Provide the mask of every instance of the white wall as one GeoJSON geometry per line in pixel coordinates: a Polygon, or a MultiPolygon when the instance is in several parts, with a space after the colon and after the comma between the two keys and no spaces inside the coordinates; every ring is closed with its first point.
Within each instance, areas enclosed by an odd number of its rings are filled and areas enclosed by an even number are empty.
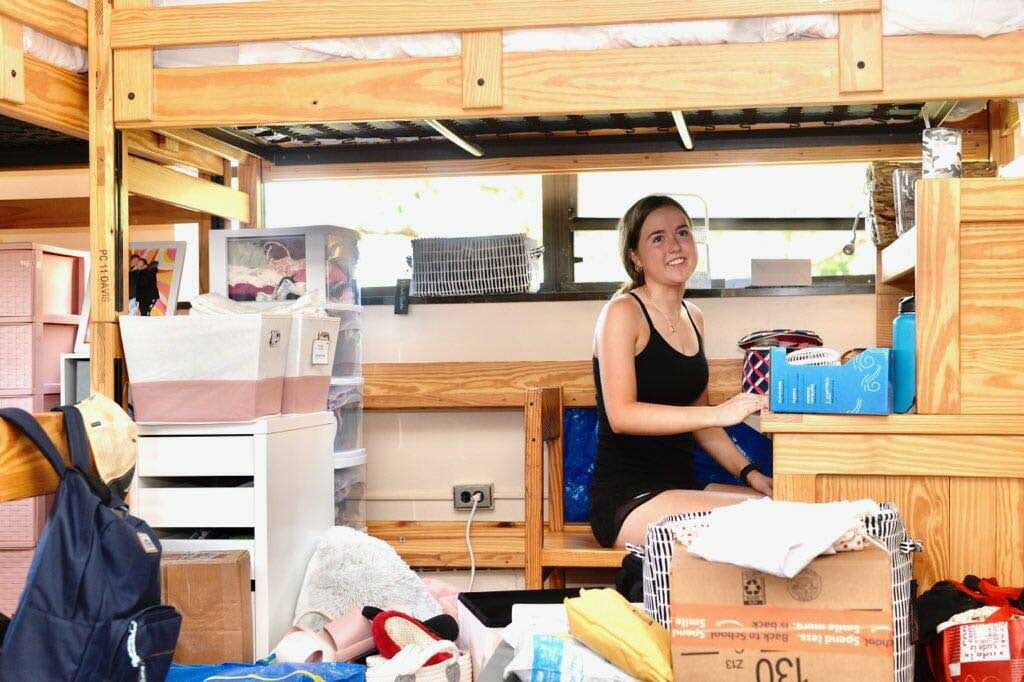
{"type": "MultiPolygon", "coordinates": [[[[484,520],[521,520],[523,516],[523,419],[520,411],[452,412],[368,412],[364,414],[364,443],[368,453],[367,480],[368,518],[376,520],[464,520],[466,515],[452,510],[451,486],[460,483],[495,483],[496,509],[477,513],[484,520]]],[[[413,305],[408,316],[394,315],[391,306],[364,307],[364,362],[486,361],[507,360],[584,360],[590,358],[593,326],[603,301],[413,305]]],[[[706,351],[710,357],[742,356],[735,340],[756,329],[792,327],[816,330],[823,338],[825,345],[841,350],[875,344],[875,301],[872,295],[843,296],[714,298],[694,300],[705,314],[707,329],[706,351]]]]}

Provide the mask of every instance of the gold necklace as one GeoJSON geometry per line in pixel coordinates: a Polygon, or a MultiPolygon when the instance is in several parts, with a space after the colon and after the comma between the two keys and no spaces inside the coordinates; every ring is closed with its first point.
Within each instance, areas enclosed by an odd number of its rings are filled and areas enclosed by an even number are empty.
{"type": "MultiPolygon", "coordinates": [[[[647,295],[649,302],[666,320],[671,334],[676,333],[676,326],[669,317],[654,301],[648,290],[645,289],[645,295],[647,295]]],[[[678,321],[681,321],[681,314],[678,321]]]]}

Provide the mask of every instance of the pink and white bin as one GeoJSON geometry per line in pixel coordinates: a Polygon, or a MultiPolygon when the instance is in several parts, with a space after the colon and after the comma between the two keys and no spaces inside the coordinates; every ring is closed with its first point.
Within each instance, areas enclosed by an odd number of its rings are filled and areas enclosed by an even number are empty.
{"type": "Polygon", "coordinates": [[[244,422],[281,412],[292,327],[292,315],[205,315],[158,317],[120,316],[121,334],[132,392],[136,422],[244,422]]]}

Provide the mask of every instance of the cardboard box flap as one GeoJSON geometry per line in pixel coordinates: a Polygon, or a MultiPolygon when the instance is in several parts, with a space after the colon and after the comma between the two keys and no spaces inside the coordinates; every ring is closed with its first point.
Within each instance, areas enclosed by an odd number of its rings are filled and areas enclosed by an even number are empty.
{"type": "Polygon", "coordinates": [[[672,566],[672,602],[753,605],[770,604],[777,607],[816,608],[822,603],[833,609],[870,609],[891,602],[890,555],[882,549],[870,545],[865,550],[818,557],[802,572],[790,580],[727,564],[715,564],[693,556],[677,544],[672,566]]]}

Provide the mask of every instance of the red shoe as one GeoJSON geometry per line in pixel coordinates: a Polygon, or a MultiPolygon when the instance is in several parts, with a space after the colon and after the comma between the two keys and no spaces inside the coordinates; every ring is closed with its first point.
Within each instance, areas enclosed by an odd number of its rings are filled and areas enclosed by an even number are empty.
{"type": "MultiPolygon", "coordinates": [[[[381,656],[387,659],[391,658],[407,645],[416,644],[425,647],[442,639],[433,633],[420,621],[404,613],[396,611],[383,611],[374,618],[371,627],[374,642],[381,656]]],[[[427,661],[425,665],[433,665],[451,658],[451,654],[446,652],[436,654],[427,661]]]]}

